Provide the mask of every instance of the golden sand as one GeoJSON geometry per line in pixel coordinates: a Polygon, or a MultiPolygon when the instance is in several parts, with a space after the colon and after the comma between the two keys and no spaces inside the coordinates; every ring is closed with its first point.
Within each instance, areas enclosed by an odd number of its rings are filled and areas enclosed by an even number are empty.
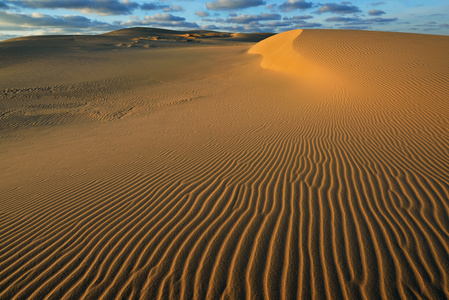
{"type": "Polygon", "coordinates": [[[178,32],[137,28],[91,37],[57,37],[23,38],[0,43],[0,299],[136,298],[149,299],[271,299],[319,298],[352,299],[449,298],[449,53],[449,37],[398,33],[332,30],[298,30],[275,35],[255,44],[270,35],[227,34],[204,32],[178,32]]]}

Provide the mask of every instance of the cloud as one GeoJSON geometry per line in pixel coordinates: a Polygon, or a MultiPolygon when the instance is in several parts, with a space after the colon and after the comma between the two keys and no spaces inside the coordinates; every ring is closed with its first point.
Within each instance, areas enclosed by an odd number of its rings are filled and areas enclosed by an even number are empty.
{"type": "Polygon", "coordinates": [[[318,12],[321,13],[329,12],[333,13],[344,14],[361,12],[361,10],[356,6],[352,5],[348,2],[342,2],[341,4],[335,3],[327,3],[318,9],[318,12]]]}
{"type": "Polygon", "coordinates": [[[4,34],[0,33],[0,41],[1,41],[14,38],[19,37],[16,35],[4,34]]]}
{"type": "Polygon", "coordinates": [[[206,3],[206,7],[211,10],[228,10],[253,7],[264,5],[266,4],[266,2],[262,0],[217,0],[215,1],[206,3]]]}
{"type": "Polygon", "coordinates": [[[301,28],[315,28],[320,27],[323,25],[319,23],[315,23],[303,22],[304,23],[300,23],[297,25],[301,28]]]}
{"type": "Polygon", "coordinates": [[[164,14],[156,13],[155,15],[151,16],[145,16],[145,19],[152,22],[162,22],[181,21],[185,21],[185,18],[172,15],[168,13],[162,13],[164,14]]]}
{"type": "Polygon", "coordinates": [[[232,32],[247,32],[246,28],[240,25],[233,25],[231,26],[221,27],[221,30],[232,32]]]}
{"type": "Polygon", "coordinates": [[[329,22],[338,23],[342,23],[343,26],[339,28],[350,29],[369,29],[371,25],[381,25],[391,23],[398,21],[398,18],[382,18],[380,17],[364,19],[357,17],[330,17],[332,18],[328,18],[324,21],[329,22]]]}
{"type": "Polygon", "coordinates": [[[365,19],[354,17],[330,17],[332,18],[328,18],[324,21],[328,22],[343,23],[344,25],[345,26],[340,28],[349,29],[366,29],[370,28],[369,25],[378,24],[380,25],[397,21],[399,19],[397,18],[379,18],[381,17],[375,18],[365,19]]]}
{"type": "Polygon", "coordinates": [[[130,14],[135,9],[139,7],[137,3],[127,0],[117,1],[119,0],[75,0],[71,1],[65,0],[10,0],[9,2],[17,6],[35,9],[66,9],[79,11],[85,13],[91,13],[103,15],[119,15],[130,14]]]}
{"type": "Polygon", "coordinates": [[[437,31],[443,29],[449,29],[449,24],[439,24],[436,22],[428,22],[425,24],[419,24],[414,28],[412,29],[419,30],[417,29],[424,31],[424,32],[431,31],[437,31]]]}
{"type": "Polygon", "coordinates": [[[188,29],[195,28],[199,28],[199,26],[198,24],[194,22],[178,21],[173,21],[171,22],[158,22],[150,23],[150,25],[154,26],[167,27],[186,28],[190,28],[188,29]]]}
{"type": "Polygon", "coordinates": [[[365,20],[370,23],[388,23],[393,22],[398,20],[398,18],[383,18],[379,17],[377,18],[373,18],[365,20]]]}
{"type": "Polygon", "coordinates": [[[200,27],[202,28],[200,29],[207,30],[216,30],[220,28],[214,25],[204,25],[200,27]]]}
{"type": "Polygon", "coordinates": [[[417,24],[416,27],[436,27],[437,23],[435,22],[428,22],[425,24],[417,24]]]}
{"type": "Polygon", "coordinates": [[[357,22],[362,20],[359,18],[342,17],[330,17],[332,18],[328,18],[324,21],[329,22],[357,22]]]}
{"type": "Polygon", "coordinates": [[[295,20],[299,21],[313,18],[313,16],[307,15],[300,15],[298,16],[288,17],[284,17],[283,20],[295,20]]]}
{"type": "Polygon", "coordinates": [[[0,35],[2,31],[19,31],[23,30],[23,27],[19,25],[8,25],[0,24],[0,35]]]}
{"type": "Polygon", "coordinates": [[[167,8],[169,8],[169,5],[163,4],[162,3],[150,2],[151,3],[146,3],[140,6],[141,9],[144,10],[159,10],[167,8]]]}
{"type": "Polygon", "coordinates": [[[209,13],[205,11],[198,11],[194,13],[197,14],[195,15],[205,18],[203,17],[208,17],[209,15],[209,13]]]}
{"type": "Polygon", "coordinates": [[[150,10],[148,11],[155,10],[162,10],[166,12],[183,11],[184,11],[184,8],[181,6],[175,4],[171,5],[172,6],[166,4],[155,2],[150,2],[148,3],[147,3],[140,5],[140,9],[145,10],[150,10]]]}
{"type": "Polygon", "coordinates": [[[378,2],[369,3],[373,6],[377,6],[381,5],[386,4],[386,2],[380,1],[378,2]]]}
{"type": "Polygon", "coordinates": [[[350,25],[352,26],[343,26],[338,28],[340,29],[357,30],[364,30],[371,29],[371,27],[369,26],[354,26],[350,25]]]}
{"type": "Polygon", "coordinates": [[[280,9],[284,11],[290,11],[298,9],[303,10],[310,8],[314,5],[313,4],[312,2],[307,2],[304,0],[288,0],[279,6],[280,9]]]}
{"type": "Polygon", "coordinates": [[[118,23],[123,26],[138,26],[147,25],[155,27],[165,27],[188,28],[199,28],[198,24],[194,22],[187,22],[184,17],[175,16],[168,13],[156,13],[155,15],[149,16],[145,16],[143,20],[136,16],[130,17],[132,19],[118,23]]]}
{"type": "Polygon", "coordinates": [[[368,14],[371,16],[379,16],[383,14],[385,14],[385,12],[381,10],[370,9],[372,10],[368,11],[368,14]]]}
{"type": "Polygon", "coordinates": [[[183,7],[179,5],[173,4],[172,6],[162,9],[167,12],[179,12],[184,11],[184,8],[183,7]]]}
{"type": "Polygon", "coordinates": [[[260,15],[239,15],[234,17],[230,17],[226,19],[227,24],[228,23],[247,24],[251,22],[265,21],[270,20],[279,20],[281,19],[281,15],[277,14],[263,13],[260,15]]]}
{"type": "Polygon", "coordinates": [[[290,22],[271,21],[270,22],[264,23],[263,26],[266,27],[270,27],[274,28],[281,27],[288,27],[292,25],[290,22]]]}
{"type": "Polygon", "coordinates": [[[299,16],[293,16],[292,19],[295,20],[304,20],[313,18],[313,16],[307,15],[303,15],[299,16]]]}
{"type": "Polygon", "coordinates": [[[10,6],[6,4],[2,1],[0,1],[0,9],[8,9],[9,7],[10,6]]]}
{"type": "Polygon", "coordinates": [[[52,16],[40,13],[24,14],[17,14],[9,12],[0,12],[0,24],[13,25],[19,26],[23,29],[25,29],[36,27],[48,27],[71,28],[81,29],[102,30],[114,30],[120,28],[120,27],[106,23],[92,20],[82,16],[71,15],[67,16],[52,16]]]}
{"type": "Polygon", "coordinates": [[[318,28],[323,26],[322,24],[314,22],[308,22],[301,20],[297,20],[292,19],[282,22],[276,21],[272,21],[265,24],[261,24],[262,27],[270,27],[276,29],[276,27],[282,27],[283,31],[287,30],[291,30],[301,28],[318,28]]]}
{"type": "Polygon", "coordinates": [[[217,18],[214,20],[209,20],[210,22],[219,23],[232,24],[232,26],[221,26],[219,30],[224,30],[234,32],[271,32],[284,31],[302,28],[318,28],[324,26],[319,23],[306,22],[305,19],[314,18],[311,16],[302,16],[286,17],[282,18],[281,14],[267,13],[263,13],[259,15],[248,15],[244,14],[238,15],[231,13],[227,19],[217,18]]]}

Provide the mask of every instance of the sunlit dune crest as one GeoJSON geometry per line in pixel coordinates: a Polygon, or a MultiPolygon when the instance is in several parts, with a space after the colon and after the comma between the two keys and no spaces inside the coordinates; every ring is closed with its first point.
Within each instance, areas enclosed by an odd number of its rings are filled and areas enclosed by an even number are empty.
{"type": "Polygon", "coordinates": [[[211,31],[174,31],[150,28],[132,28],[95,36],[50,36],[21,38],[0,42],[0,249],[0,299],[138,299],[372,299],[449,299],[449,114],[449,37],[398,33],[343,30],[295,30],[277,34],[220,33],[211,31]]]}

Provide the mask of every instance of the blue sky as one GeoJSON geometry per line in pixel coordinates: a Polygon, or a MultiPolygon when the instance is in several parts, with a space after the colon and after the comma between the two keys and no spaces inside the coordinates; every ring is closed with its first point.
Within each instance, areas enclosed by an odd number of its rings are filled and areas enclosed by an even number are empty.
{"type": "Polygon", "coordinates": [[[183,0],[172,1],[162,0],[157,1],[137,0],[0,0],[0,40],[18,36],[52,34],[95,34],[127,27],[144,26],[184,30],[202,29],[235,32],[280,32],[295,29],[315,28],[376,30],[449,35],[449,0],[351,1],[335,2],[331,1],[299,0],[212,0],[207,1],[183,0]]]}

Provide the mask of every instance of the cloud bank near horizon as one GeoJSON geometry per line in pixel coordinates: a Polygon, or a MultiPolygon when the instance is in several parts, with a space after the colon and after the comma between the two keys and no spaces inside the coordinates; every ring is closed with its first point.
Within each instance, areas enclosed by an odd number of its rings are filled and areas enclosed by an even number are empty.
{"type": "Polygon", "coordinates": [[[395,31],[449,35],[449,5],[442,5],[440,0],[430,0],[422,3],[404,0],[400,3],[360,1],[354,3],[346,1],[340,2],[324,2],[300,0],[275,1],[265,0],[225,0],[199,1],[179,0],[175,3],[166,1],[120,0],[0,0],[0,40],[16,36],[38,34],[92,34],[135,26],[147,26],[171,29],[194,29],[247,32],[279,32],[296,29],[305,28],[353,29],[368,30],[395,31]]]}

